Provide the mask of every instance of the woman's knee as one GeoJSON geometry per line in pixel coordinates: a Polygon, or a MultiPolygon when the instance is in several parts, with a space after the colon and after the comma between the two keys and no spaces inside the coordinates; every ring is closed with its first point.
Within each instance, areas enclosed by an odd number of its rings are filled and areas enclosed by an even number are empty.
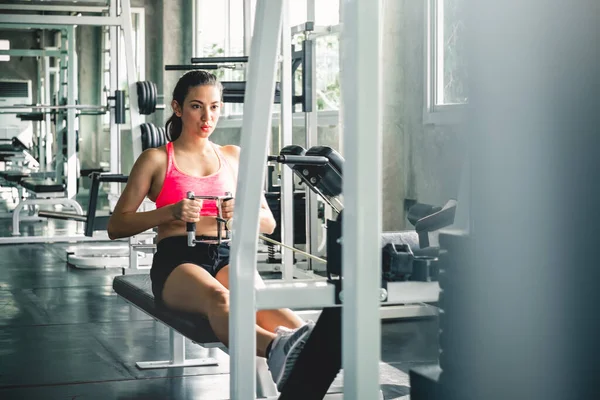
{"type": "Polygon", "coordinates": [[[214,286],[211,290],[209,294],[209,302],[208,313],[213,316],[220,315],[225,315],[229,313],[229,292],[226,288],[222,287],[214,286]]]}

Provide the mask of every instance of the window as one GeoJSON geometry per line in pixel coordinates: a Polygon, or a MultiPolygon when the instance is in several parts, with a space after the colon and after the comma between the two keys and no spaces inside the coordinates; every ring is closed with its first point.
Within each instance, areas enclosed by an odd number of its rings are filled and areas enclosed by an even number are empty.
{"type": "MultiPolygon", "coordinates": [[[[195,19],[197,35],[195,41],[195,56],[201,57],[222,56],[235,56],[244,55],[244,19],[243,10],[244,0],[229,0],[218,2],[211,0],[198,0],[195,19]]],[[[317,111],[338,111],[340,99],[339,80],[339,40],[334,28],[334,33],[316,38],[317,104],[317,111]]],[[[315,2],[315,25],[320,26],[330,26],[339,24],[339,0],[319,0],[315,2]]],[[[309,14],[307,0],[294,0],[289,2],[290,6],[290,25],[295,26],[305,23],[309,14]]],[[[223,80],[244,80],[244,69],[223,69],[216,71],[219,78],[223,80]]],[[[240,117],[243,111],[243,104],[226,104],[221,115],[228,117],[240,117]]],[[[251,22],[253,23],[256,1],[251,0],[251,22]]],[[[294,43],[302,42],[303,35],[296,35],[294,43]]],[[[279,111],[277,105],[273,111],[279,111]]]]}
{"type": "Polygon", "coordinates": [[[465,39],[464,0],[428,0],[427,11],[427,24],[426,47],[427,51],[426,120],[431,123],[454,123],[460,120],[461,106],[468,102],[467,71],[465,52],[465,39]]]}
{"type": "MultiPolygon", "coordinates": [[[[332,30],[331,34],[317,34],[315,55],[316,59],[316,79],[317,111],[339,111],[340,99],[339,62],[339,37],[335,28],[339,23],[340,12],[339,5],[339,0],[323,0],[315,2],[315,24],[320,32],[323,28],[332,30]]],[[[307,0],[297,0],[290,3],[290,25],[294,26],[302,24],[308,20],[307,0]]],[[[301,45],[305,35],[301,34],[296,37],[296,43],[301,45]]],[[[299,79],[299,73],[295,79],[299,79]]]]}
{"type": "MultiPolygon", "coordinates": [[[[244,27],[243,0],[229,0],[217,2],[210,0],[200,0],[196,13],[196,24],[198,34],[196,38],[195,52],[194,56],[199,57],[234,56],[244,56],[244,27]]],[[[234,69],[222,68],[214,72],[221,81],[244,81],[244,69],[234,69]]],[[[243,111],[243,104],[225,104],[222,112],[223,116],[241,115],[243,111]]]]}
{"type": "MultiPolygon", "coordinates": [[[[10,50],[10,44],[9,40],[0,40],[0,50],[10,50]]],[[[10,56],[8,55],[0,55],[0,61],[10,61],[10,56]]]]}

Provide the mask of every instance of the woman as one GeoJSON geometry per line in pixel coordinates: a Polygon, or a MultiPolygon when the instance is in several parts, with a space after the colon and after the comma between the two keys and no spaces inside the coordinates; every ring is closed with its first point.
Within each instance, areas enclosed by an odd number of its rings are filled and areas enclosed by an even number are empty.
{"type": "MultiPolygon", "coordinates": [[[[109,221],[108,234],[111,239],[129,237],[157,226],[157,251],[154,257],[150,275],[155,299],[175,310],[200,313],[207,316],[214,333],[227,346],[229,334],[229,301],[228,280],[229,246],[225,243],[218,245],[214,240],[217,235],[216,202],[186,199],[186,193],[191,190],[197,195],[222,196],[227,192],[235,193],[240,150],[237,146],[219,146],[208,140],[219,119],[222,103],[222,86],[213,74],[196,70],[182,75],[173,92],[172,108],[174,112],[165,125],[169,140],[166,146],[144,151],[132,168],[127,184],[109,221]],[[195,247],[187,247],[186,222],[195,222],[197,240],[213,240],[212,243],[197,243],[195,247]],[[156,210],[141,212],[136,211],[146,196],[156,203],[156,210]]],[[[314,324],[306,324],[289,309],[259,311],[256,316],[257,324],[256,331],[258,356],[266,357],[272,375],[280,391],[314,324]]],[[[259,216],[260,233],[272,233],[276,222],[263,196],[259,216]]],[[[222,216],[227,220],[233,218],[235,199],[222,203],[222,216]]]]}

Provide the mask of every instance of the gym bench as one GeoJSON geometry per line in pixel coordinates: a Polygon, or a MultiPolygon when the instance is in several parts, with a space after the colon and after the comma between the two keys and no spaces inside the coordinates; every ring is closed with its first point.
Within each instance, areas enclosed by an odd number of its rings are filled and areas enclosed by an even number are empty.
{"type": "Polygon", "coordinates": [[[16,236],[20,235],[20,212],[25,206],[48,205],[63,205],[72,208],[79,215],[83,215],[83,210],[79,203],[72,199],[66,198],[64,192],[65,188],[64,184],[47,179],[25,178],[18,183],[36,197],[30,198],[20,201],[13,211],[13,230],[12,234],[16,236]]]}
{"type": "MultiPolygon", "coordinates": [[[[137,362],[136,366],[141,369],[183,367],[212,366],[218,365],[216,355],[219,350],[227,351],[224,345],[218,340],[210,326],[207,318],[199,314],[181,312],[170,310],[156,302],[152,293],[150,276],[146,274],[116,276],[113,281],[113,289],[118,295],[129,303],[168,327],[170,331],[170,347],[171,359],[164,361],[147,361],[137,362]],[[185,359],[185,337],[207,349],[210,357],[198,359],[185,359]]],[[[256,377],[257,381],[257,397],[261,398],[273,396],[277,396],[277,389],[268,370],[265,359],[257,357],[256,377]]]]}

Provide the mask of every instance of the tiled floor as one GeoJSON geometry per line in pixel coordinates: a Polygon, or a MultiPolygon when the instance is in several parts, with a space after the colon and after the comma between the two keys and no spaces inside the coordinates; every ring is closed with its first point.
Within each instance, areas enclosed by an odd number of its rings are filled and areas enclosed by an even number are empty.
{"type": "MultiPolygon", "coordinates": [[[[145,370],[139,370],[135,365],[135,361],[168,359],[168,329],[130,306],[114,294],[111,286],[112,280],[121,271],[115,269],[79,270],[66,265],[65,244],[20,244],[0,246],[0,399],[78,399],[225,399],[229,397],[228,357],[223,353],[220,366],[145,370]],[[199,375],[207,370],[215,375],[199,375]]],[[[385,399],[409,399],[408,369],[437,358],[437,320],[424,320],[383,322],[380,380],[385,399]]],[[[188,341],[187,357],[200,357],[203,350],[188,341]]],[[[39,233],[44,223],[26,223],[25,232],[39,233]]],[[[0,220],[0,235],[9,236],[10,220],[0,220]]],[[[58,221],[56,227],[73,229],[73,224],[58,221]]]]}

